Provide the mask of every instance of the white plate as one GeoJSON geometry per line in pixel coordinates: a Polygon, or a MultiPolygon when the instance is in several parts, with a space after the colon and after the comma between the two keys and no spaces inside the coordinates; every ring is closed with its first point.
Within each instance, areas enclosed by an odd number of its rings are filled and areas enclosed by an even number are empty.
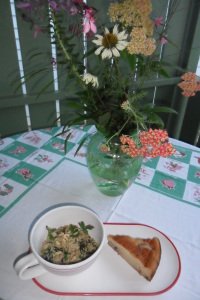
{"type": "Polygon", "coordinates": [[[147,225],[139,224],[133,224],[105,223],[106,234],[124,234],[136,237],[148,238],[157,237],[160,239],[162,252],[159,266],[156,273],[151,282],[148,281],[141,276],[122,259],[111,247],[106,244],[102,252],[93,265],[88,269],[81,273],[70,276],[58,276],[47,273],[32,280],[38,286],[47,292],[58,295],[66,296],[85,295],[108,295],[112,296],[117,295],[157,295],[165,292],[174,286],[179,277],[181,269],[181,264],[179,255],[177,249],[167,236],[158,230],[147,225]]]}

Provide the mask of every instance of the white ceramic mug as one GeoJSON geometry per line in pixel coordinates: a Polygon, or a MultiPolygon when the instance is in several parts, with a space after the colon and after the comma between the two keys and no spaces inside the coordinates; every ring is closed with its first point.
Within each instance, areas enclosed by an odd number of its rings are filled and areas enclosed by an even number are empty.
{"type": "Polygon", "coordinates": [[[82,271],[89,267],[95,260],[101,251],[104,245],[105,239],[105,234],[104,227],[102,222],[95,212],[85,207],[78,205],[64,205],[56,207],[49,210],[40,216],[34,223],[31,227],[29,235],[29,241],[30,245],[31,253],[24,256],[17,260],[14,266],[14,268],[17,274],[21,279],[25,280],[33,278],[43,274],[46,272],[50,272],[56,275],[69,275],[77,273],[82,271]],[[40,256],[40,252],[43,241],[47,238],[47,233],[46,226],[53,228],[57,228],[69,224],[77,224],[82,221],[86,224],[90,224],[95,227],[90,231],[90,235],[94,238],[99,245],[98,249],[88,258],[80,262],[74,264],[66,265],[62,265],[51,263],[47,261],[40,256]]]}

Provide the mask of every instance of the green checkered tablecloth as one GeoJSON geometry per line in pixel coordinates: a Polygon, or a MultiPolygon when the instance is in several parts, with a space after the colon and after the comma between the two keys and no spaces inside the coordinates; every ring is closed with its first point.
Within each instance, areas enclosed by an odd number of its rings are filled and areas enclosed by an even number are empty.
{"type": "MultiPolygon", "coordinates": [[[[73,127],[72,132],[67,145],[67,150],[65,154],[65,138],[67,134],[57,135],[62,131],[62,127],[56,127],[40,130],[32,131],[6,138],[0,140],[0,217],[7,212],[39,181],[59,165],[64,160],[71,160],[83,167],[87,167],[86,162],[86,146],[82,146],[76,157],[74,154],[80,142],[86,134],[90,134],[94,131],[93,127],[88,126],[83,128],[79,127],[73,127]]],[[[200,207],[200,152],[176,145],[176,152],[171,158],[157,158],[144,160],[142,167],[134,184],[138,184],[162,194],[167,195],[174,199],[182,201],[186,203],[200,207]]]]}

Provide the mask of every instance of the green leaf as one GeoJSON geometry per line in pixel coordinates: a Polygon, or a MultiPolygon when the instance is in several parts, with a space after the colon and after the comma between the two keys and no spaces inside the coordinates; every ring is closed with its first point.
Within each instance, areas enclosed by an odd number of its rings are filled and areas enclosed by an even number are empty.
{"type": "Polygon", "coordinates": [[[159,112],[168,113],[172,113],[177,114],[177,111],[169,107],[163,106],[155,106],[153,109],[154,112],[159,112]]]}
{"type": "Polygon", "coordinates": [[[99,123],[105,126],[107,125],[110,120],[111,116],[111,113],[109,112],[104,113],[103,115],[99,116],[98,121],[99,123]]]}
{"type": "Polygon", "coordinates": [[[73,237],[77,237],[79,234],[79,229],[76,225],[70,224],[69,227],[70,235],[73,237]]]}
{"type": "Polygon", "coordinates": [[[163,68],[160,68],[158,71],[159,74],[165,77],[170,78],[170,76],[167,71],[163,68]]]}
{"type": "Polygon", "coordinates": [[[95,227],[93,226],[89,224],[90,225],[84,225],[86,224],[82,221],[78,223],[80,224],[79,225],[82,230],[86,233],[88,234],[88,230],[91,230],[95,227]]]}
{"type": "Polygon", "coordinates": [[[66,261],[68,260],[68,252],[66,251],[64,251],[64,259],[63,257],[64,261],[66,261]]]}
{"type": "Polygon", "coordinates": [[[151,113],[152,114],[148,115],[147,121],[149,124],[153,124],[157,125],[161,128],[164,128],[164,123],[162,119],[157,114],[151,113]]]}
{"type": "Polygon", "coordinates": [[[70,133],[66,136],[64,145],[65,147],[64,146],[65,152],[66,154],[67,152],[67,145],[68,141],[72,134],[72,132],[68,132],[70,133]]]}
{"type": "Polygon", "coordinates": [[[20,77],[21,81],[16,87],[15,91],[17,91],[23,84],[28,82],[29,81],[37,75],[43,72],[43,73],[45,72],[49,72],[49,68],[47,67],[43,67],[45,68],[42,68],[36,71],[31,72],[25,75],[20,77]]]}
{"type": "Polygon", "coordinates": [[[66,131],[64,126],[63,129],[63,130],[55,135],[55,137],[59,136],[66,133],[70,131],[70,128],[67,128],[66,131]]]}
{"type": "Polygon", "coordinates": [[[78,152],[83,145],[86,141],[90,135],[88,134],[86,134],[86,136],[82,138],[79,144],[79,145],[76,150],[74,156],[76,156],[78,152]]]}
{"type": "Polygon", "coordinates": [[[136,62],[136,56],[134,54],[132,55],[126,51],[122,51],[121,54],[122,58],[123,58],[128,61],[128,62],[130,66],[131,70],[135,70],[136,62]]]}
{"type": "Polygon", "coordinates": [[[50,240],[54,240],[55,238],[54,232],[57,230],[55,228],[51,228],[47,226],[46,227],[46,228],[48,232],[48,239],[50,240]]]}
{"type": "Polygon", "coordinates": [[[51,80],[40,90],[35,99],[37,100],[46,90],[47,92],[48,87],[51,86],[54,81],[54,79],[51,80]]]}

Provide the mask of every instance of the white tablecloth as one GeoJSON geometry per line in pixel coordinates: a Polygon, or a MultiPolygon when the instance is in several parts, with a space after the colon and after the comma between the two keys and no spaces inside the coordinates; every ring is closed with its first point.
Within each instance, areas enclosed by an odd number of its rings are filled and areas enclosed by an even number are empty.
{"type": "MultiPolygon", "coordinates": [[[[23,197],[12,209],[0,218],[0,299],[7,300],[33,300],[88,299],[138,299],[179,300],[200,300],[200,283],[199,285],[200,271],[200,208],[169,197],[134,183],[127,192],[121,197],[108,197],[97,191],[91,179],[87,168],[73,162],[69,161],[63,161],[59,166],[45,177],[28,192],[23,197]],[[156,296],[141,297],[115,296],[99,297],[85,296],[59,296],[48,293],[36,286],[31,280],[23,281],[19,279],[13,269],[13,264],[16,257],[28,249],[28,244],[27,235],[31,221],[44,209],[48,206],[64,202],[74,202],[83,203],[98,212],[103,221],[116,222],[126,222],[131,223],[135,222],[149,225],[158,229],[164,233],[170,238],[177,248],[181,259],[181,272],[179,280],[173,288],[163,294],[156,296]]],[[[189,147],[189,145],[178,142],[176,143],[189,147]]],[[[200,150],[194,147],[191,147],[196,150],[200,150]]]]}

